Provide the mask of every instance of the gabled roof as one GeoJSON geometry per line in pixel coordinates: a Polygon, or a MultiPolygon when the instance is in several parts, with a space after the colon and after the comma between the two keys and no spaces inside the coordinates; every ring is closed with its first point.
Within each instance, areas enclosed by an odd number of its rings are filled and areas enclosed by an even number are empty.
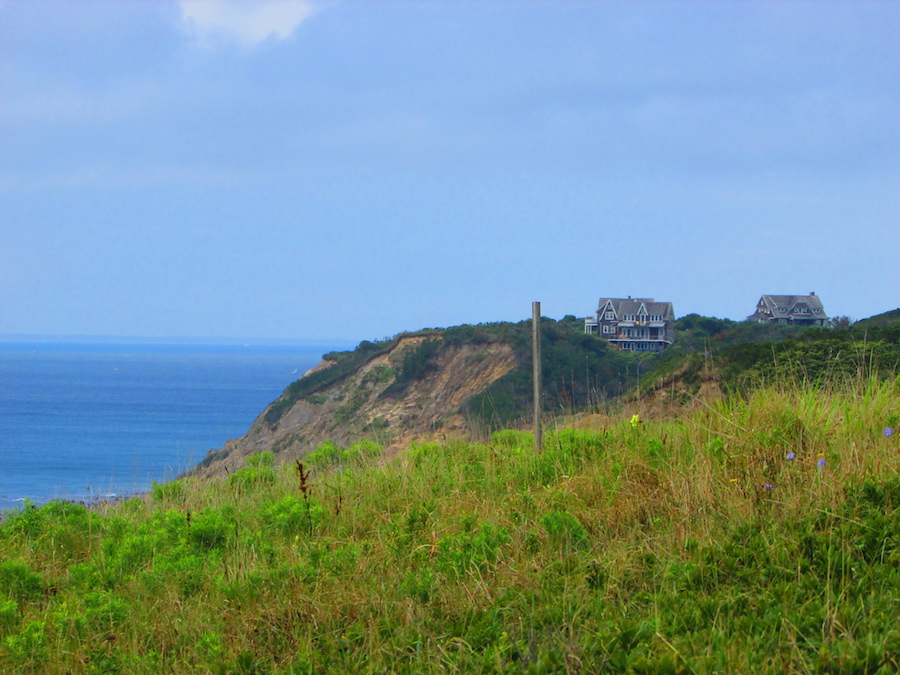
{"type": "Polygon", "coordinates": [[[611,304],[612,308],[616,315],[616,318],[621,320],[623,316],[632,314],[637,315],[641,313],[642,306],[646,315],[660,315],[666,318],[674,319],[674,310],[671,302],[657,302],[652,298],[601,298],[598,305],[598,312],[601,313],[606,309],[607,304],[611,304]]]}
{"type": "Polygon", "coordinates": [[[798,306],[806,306],[811,310],[809,315],[813,315],[818,319],[827,319],[821,299],[815,293],[808,295],[762,295],[758,303],[756,312],[747,318],[758,318],[762,316],[774,319],[787,319],[793,317],[798,306]],[[763,314],[760,310],[760,306],[764,306],[769,310],[769,314],[763,314]],[[812,309],[819,309],[819,313],[813,313],[812,309]]]}

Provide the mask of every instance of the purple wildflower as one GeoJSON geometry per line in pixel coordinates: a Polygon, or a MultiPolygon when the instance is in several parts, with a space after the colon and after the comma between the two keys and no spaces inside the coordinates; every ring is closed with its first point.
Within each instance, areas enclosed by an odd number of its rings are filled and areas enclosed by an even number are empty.
{"type": "Polygon", "coordinates": [[[786,454],[785,458],[790,461],[794,460],[795,458],[795,454],[794,452],[790,452],[786,454]]]}
{"type": "Polygon", "coordinates": [[[820,454],[817,462],[817,466],[819,470],[824,469],[825,465],[825,459],[824,454],[820,454]]]}
{"type": "Polygon", "coordinates": [[[764,489],[771,490],[775,486],[771,485],[773,484],[767,483],[763,485],[764,489]]]}
{"type": "Polygon", "coordinates": [[[883,433],[884,437],[889,437],[893,435],[894,431],[894,429],[890,427],[886,428],[885,428],[883,433]]]}

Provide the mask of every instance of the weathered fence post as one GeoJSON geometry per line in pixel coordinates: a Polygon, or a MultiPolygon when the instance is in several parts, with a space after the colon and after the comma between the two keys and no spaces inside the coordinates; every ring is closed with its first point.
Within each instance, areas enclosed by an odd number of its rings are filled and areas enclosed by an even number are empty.
{"type": "Polygon", "coordinates": [[[534,437],[534,443],[535,451],[539,453],[542,449],[542,427],[541,423],[542,409],[542,384],[541,351],[541,333],[540,329],[541,315],[540,302],[532,302],[532,309],[533,384],[534,396],[534,409],[533,413],[534,437]]]}

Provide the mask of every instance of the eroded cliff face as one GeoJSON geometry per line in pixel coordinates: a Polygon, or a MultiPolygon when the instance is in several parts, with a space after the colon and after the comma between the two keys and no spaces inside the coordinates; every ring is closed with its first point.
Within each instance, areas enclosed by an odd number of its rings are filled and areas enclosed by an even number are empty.
{"type": "MultiPolygon", "coordinates": [[[[467,401],[518,365],[512,349],[508,344],[498,342],[477,344],[443,345],[430,357],[425,372],[413,379],[399,381],[404,357],[427,341],[441,338],[433,336],[400,337],[394,348],[370,359],[353,372],[327,387],[293,402],[286,408],[282,399],[274,402],[255,421],[245,436],[228,442],[222,449],[210,452],[204,461],[186,474],[207,477],[224,475],[243,467],[247,456],[264,451],[274,452],[279,463],[295,461],[327,439],[344,446],[365,438],[373,438],[386,447],[386,454],[396,453],[412,440],[468,432],[468,420],[460,412],[467,401]],[[277,419],[267,413],[280,402],[284,410],[277,419]]],[[[334,362],[325,361],[305,375],[330,367],[334,362]]]]}

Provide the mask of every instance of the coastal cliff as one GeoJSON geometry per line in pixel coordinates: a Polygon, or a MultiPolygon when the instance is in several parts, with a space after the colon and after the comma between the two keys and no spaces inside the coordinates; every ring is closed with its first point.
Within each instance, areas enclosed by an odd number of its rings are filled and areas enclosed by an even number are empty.
{"type": "MultiPolygon", "coordinates": [[[[531,417],[532,385],[530,342],[531,321],[458,326],[407,333],[379,342],[362,341],[354,351],[325,354],[322,363],[291,384],[256,420],[244,436],[208,453],[205,459],[187,474],[206,477],[226,475],[242,467],[248,456],[271,451],[279,463],[295,461],[328,440],[345,447],[362,440],[374,440],[390,457],[413,441],[472,434],[526,423],[531,417]]],[[[785,380],[818,382],[865,372],[879,377],[895,375],[900,361],[900,326],[895,311],[864,320],[848,330],[798,329],[773,332],[771,326],[689,315],[676,322],[677,344],[662,354],[622,352],[610,346],[607,341],[583,332],[583,322],[570,315],[560,320],[541,318],[544,411],[554,415],[605,409],[610,401],[629,399],[651,409],[678,408],[733,392],[747,395],[756,385],[785,380]]]]}
{"type": "Polygon", "coordinates": [[[387,454],[393,454],[413,440],[449,434],[459,435],[470,431],[471,421],[465,411],[465,404],[520,364],[511,345],[503,341],[451,342],[445,341],[441,330],[399,336],[385,343],[363,343],[353,352],[326,355],[323,361],[291,386],[259,416],[244,437],[230,441],[222,449],[210,451],[204,460],[187,474],[205,477],[224,475],[242,467],[247,457],[265,451],[273,452],[280,464],[301,458],[327,439],[342,446],[368,437],[384,446],[387,454]]]}
{"type": "MultiPolygon", "coordinates": [[[[271,451],[279,464],[300,459],[327,440],[344,447],[363,440],[375,441],[389,457],[416,440],[472,435],[529,421],[532,413],[531,321],[456,326],[408,333],[378,342],[362,341],[355,350],[325,354],[321,363],[291,385],[262,412],[245,435],[209,452],[202,462],[185,475],[208,477],[225,475],[243,467],[248,456],[271,451]]],[[[594,408],[626,392],[655,359],[653,355],[630,354],[613,349],[607,341],[584,333],[583,321],[569,315],[559,321],[541,318],[544,409],[554,414],[594,408]]]]}

